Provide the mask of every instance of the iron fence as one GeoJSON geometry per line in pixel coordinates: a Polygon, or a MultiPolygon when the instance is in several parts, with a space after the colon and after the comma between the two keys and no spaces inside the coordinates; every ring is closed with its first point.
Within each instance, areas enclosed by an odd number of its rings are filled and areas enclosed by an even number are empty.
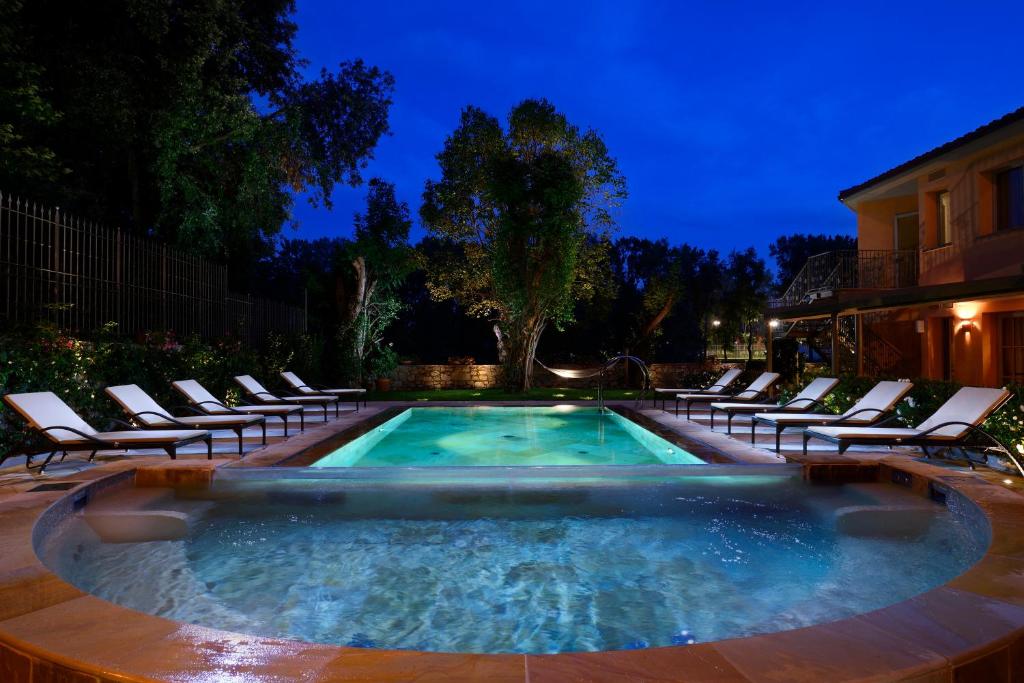
{"type": "Polygon", "coordinates": [[[72,332],[89,332],[113,321],[124,334],[156,330],[198,335],[206,339],[232,335],[251,343],[260,343],[269,332],[300,333],[307,331],[304,307],[229,291],[227,267],[157,241],[124,233],[51,208],[0,193],[0,319],[24,322],[47,321],[72,332]]]}

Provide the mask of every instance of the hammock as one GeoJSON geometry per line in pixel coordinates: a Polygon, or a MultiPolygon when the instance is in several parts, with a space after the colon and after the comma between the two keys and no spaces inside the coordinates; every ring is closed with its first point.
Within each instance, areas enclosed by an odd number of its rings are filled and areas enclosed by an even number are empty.
{"type": "Polygon", "coordinates": [[[552,368],[547,366],[536,358],[535,360],[536,363],[546,370],[560,377],[568,379],[585,379],[601,375],[606,367],[602,366],[595,368],[580,369],[552,368]]]}

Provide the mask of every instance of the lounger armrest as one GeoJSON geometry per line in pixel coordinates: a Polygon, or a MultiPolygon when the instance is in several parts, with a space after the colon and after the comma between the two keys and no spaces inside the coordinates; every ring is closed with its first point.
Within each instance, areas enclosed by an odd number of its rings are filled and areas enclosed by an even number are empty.
{"type": "Polygon", "coordinates": [[[189,428],[189,425],[182,422],[169,415],[152,411],[142,411],[137,413],[132,413],[130,417],[134,418],[146,415],[150,415],[170,422],[183,427],[189,428]]]}
{"type": "Polygon", "coordinates": [[[279,400],[279,397],[269,392],[262,391],[258,392],[246,392],[250,395],[254,397],[258,397],[265,396],[275,400],[279,400]]]}
{"type": "Polygon", "coordinates": [[[767,393],[765,391],[753,390],[748,389],[733,395],[732,398],[750,399],[753,400],[765,395],[767,393]]]}
{"type": "MultiPolygon", "coordinates": [[[[93,443],[101,445],[109,445],[109,442],[94,437],[79,430],[78,429],[66,426],[49,426],[51,427],[37,428],[33,428],[40,434],[45,434],[50,431],[54,431],[59,430],[71,432],[93,443]]],[[[51,438],[55,443],[60,444],[60,442],[51,438]]]]}
{"type": "Polygon", "coordinates": [[[813,406],[817,409],[827,409],[826,404],[820,400],[809,398],[794,398],[780,406],[780,408],[786,408],[794,406],[795,404],[800,403],[809,406],[813,406]]]}
{"type": "Polygon", "coordinates": [[[216,401],[201,401],[195,404],[198,406],[207,405],[212,405],[229,411],[233,413],[240,414],[247,414],[242,411],[236,410],[220,402],[216,401]]]}
{"type": "Polygon", "coordinates": [[[713,384],[700,391],[705,392],[709,392],[713,389],[721,389],[723,390],[729,386],[731,386],[727,384],[713,384]]]}
{"type": "Polygon", "coordinates": [[[968,431],[982,431],[979,427],[971,423],[959,421],[952,421],[939,424],[921,432],[916,436],[921,437],[926,436],[935,431],[948,426],[959,426],[966,427],[968,431]]]}

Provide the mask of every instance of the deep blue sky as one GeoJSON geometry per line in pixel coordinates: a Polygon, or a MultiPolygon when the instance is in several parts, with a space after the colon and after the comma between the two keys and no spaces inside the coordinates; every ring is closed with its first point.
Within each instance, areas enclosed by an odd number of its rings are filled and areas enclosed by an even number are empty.
{"type": "MultiPolygon", "coordinates": [[[[627,179],[630,195],[619,215],[621,232],[727,251],[752,245],[766,255],[769,241],[794,230],[855,234],[854,215],[836,201],[836,193],[1024,104],[1021,49],[1024,2],[717,2],[437,2],[337,2],[333,0],[297,0],[298,47],[313,72],[356,56],[390,71],[397,81],[389,136],[380,143],[365,175],[388,178],[416,215],[425,178],[438,176],[434,156],[458,121],[460,109],[471,102],[503,119],[510,107],[526,97],[547,97],[577,125],[599,130],[627,179]]],[[[298,237],[348,235],[366,187],[337,189],[333,213],[297,202],[298,237]]]]}

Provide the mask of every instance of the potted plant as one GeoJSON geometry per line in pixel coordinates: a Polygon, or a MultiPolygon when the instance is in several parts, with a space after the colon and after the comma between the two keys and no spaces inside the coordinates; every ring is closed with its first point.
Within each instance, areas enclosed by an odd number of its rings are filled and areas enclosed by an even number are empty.
{"type": "Polygon", "coordinates": [[[391,380],[389,376],[398,365],[398,355],[390,345],[379,349],[370,360],[370,373],[375,379],[375,387],[378,392],[386,392],[390,390],[391,380]]]}

